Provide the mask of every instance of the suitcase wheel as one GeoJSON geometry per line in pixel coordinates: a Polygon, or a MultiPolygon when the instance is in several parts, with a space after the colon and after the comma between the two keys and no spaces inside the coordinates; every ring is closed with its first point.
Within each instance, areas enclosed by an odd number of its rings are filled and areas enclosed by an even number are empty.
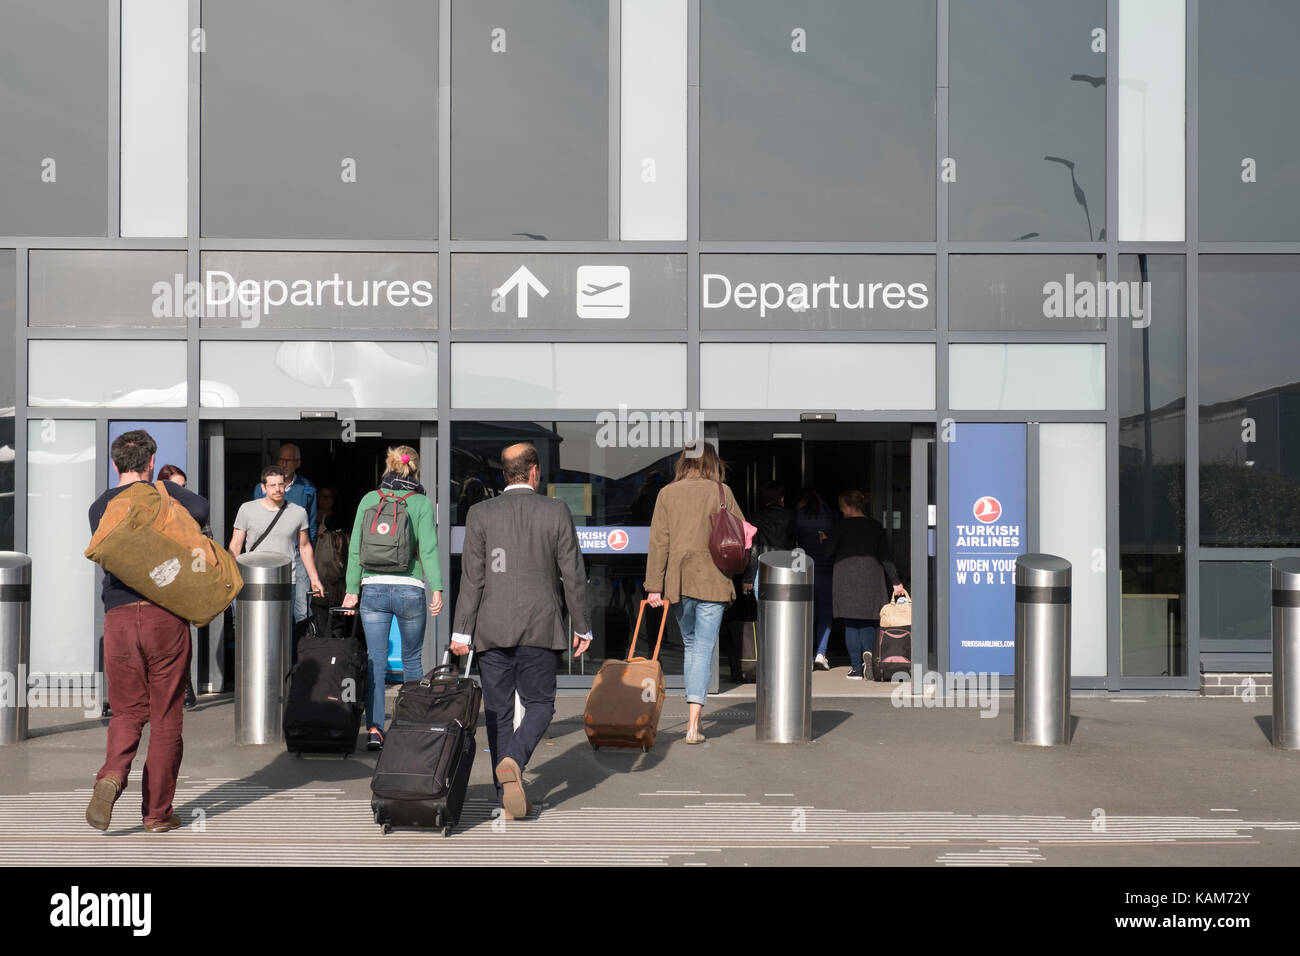
{"type": "Polygon", "coordinates": [[[600,745],[593,743],[592,742],[592,746],[594,751],[598,751],[600,749],[600,745]]]}
{"type": "Polygon", "coordinates": [[[382,834],[386,836],[391,833],[393,828],[391,823],[385,822],[382,826],[382,834]]]}
{"type": "Polygon", "coordinates": [[[450,836],[451,828],[450,826],[444,826],[442,829],[442,836],[447,839],[450,836]]]}
{"type": "Polygon", "coordinates": [[[650,749],[648,746],[642,745],[641,749],[643,754],[648,753],[649,753],[650,749]]]}

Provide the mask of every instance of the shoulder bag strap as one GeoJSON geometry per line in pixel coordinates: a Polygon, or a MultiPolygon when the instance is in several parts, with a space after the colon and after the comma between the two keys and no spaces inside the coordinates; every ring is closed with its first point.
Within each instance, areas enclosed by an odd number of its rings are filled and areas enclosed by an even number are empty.
{"type": "Polygon", "coordinates": [[[271,522],[249,549],[247,553],[252,553],[270,533],[282,515],[287,509],[287,503],[282,503],[271,522]]]}

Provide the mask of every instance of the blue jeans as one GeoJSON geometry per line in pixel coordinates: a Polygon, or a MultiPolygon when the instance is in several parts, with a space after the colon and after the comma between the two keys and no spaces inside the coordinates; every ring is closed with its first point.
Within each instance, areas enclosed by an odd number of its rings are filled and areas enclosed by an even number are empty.
{"type": "Polygon", "coordinates": [[[684,672],[687,702],[704,705],[710,681],[712,660],[726,603],[705,601],[684,596],[674,607],[685,650],[684,659],[684,672]]]}
{"type": "Polygon", "coordinates": [[[863,660],[862,655],[864,651],[871,651],[874,655],[877,622],[873,620],[848,618],[844,620],[846,645],[848,649],[851,670],[863,670],[863,660]]]}
{"type": "Polygon", "coordinates": [[[370,666],[370,686],[367,704],[367,727],[385,727],[385,680],[387,668],[387,644],[392,618],[396,617],[401,637],[404,681],[418,680],[423,677],[422,652],[426,619],[425,591],[422,585],[363,584],[360,601],[360,613],[367,640],[367,648],[370,666]]]}
{"type": "Polygon", "coordinates": [[[814,566],[813,605],[814,627],[813,636],[816,655],[825,655],[831,634],[833,618],[833,573],[831,567],[822,568],[814,566]]]}

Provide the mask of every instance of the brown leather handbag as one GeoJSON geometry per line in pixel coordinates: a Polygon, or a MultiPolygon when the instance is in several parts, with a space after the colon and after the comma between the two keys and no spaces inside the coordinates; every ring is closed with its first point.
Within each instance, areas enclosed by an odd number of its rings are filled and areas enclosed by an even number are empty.
{"type": "Polygon", "coordinates": [[[725,495],[722,482],[717,482],[719,498],[719,511],[710,516],[711,528],[709,538],[709,551],[715,566],[723,573],[730,576],[742,573],[747,569],[749,557],[743,520],[730,513],[725,506],[725,495]]]}
{"type": "Polygon", "coordinates": [[[663,616],[653,653],[649,659],[633,657],[647,601],[642,599],[627,658],[606,660],[599,669],[587,698],[584,715],[584,727],[592,747],[639,747],[646,752],[654,746],[664,701],[665,687],[662,665],[657,660],[668,615],[669,601],[663,600],[663,616]]]}

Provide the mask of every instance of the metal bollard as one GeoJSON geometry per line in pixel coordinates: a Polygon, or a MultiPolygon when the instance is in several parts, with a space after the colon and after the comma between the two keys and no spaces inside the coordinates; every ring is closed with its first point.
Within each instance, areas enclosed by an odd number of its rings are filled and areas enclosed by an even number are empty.
{"type": "Polygon", "coordinates": [[[1039,746],[1065,745],[1070,741],[1070,676],[1071,566],[1068,560],[1049,554],[1027,554],[1017,558],[1015,570],[1015,674],[1014,741],[1039,746]]]}
{"type": "Polygon", "coordinates": [[[1300,558],[1290,557],[1274,561],[1272,567],[1272,613],[1273,707],[1272,742],[1275,747],[1291,750],[1300,750],[1300,558]]]}
{"type": "Polygon", "coordinates": [[[758,580],[759,642],[756,680],[756,739],[761,742],[789,743],[808,742],[811,738],[813,587],[813,561],[802,552],[774,551],[760,555],[758,580]]]}
{"type": "Polygon", "coordinates": [[[238,556],[237,560],[245,584],[237,599],[235,663],[235,735],[237,744],[260,745],[280,742],[282,732],[282,701],[292,630],[291,559],[285,555],[252,553],[238,556]]]}
{"type": "Polygon", "coordinates": [[[0,705],[0,745],[16,744],[28,737],[27,670],[30,660],[31,557],[20,552],[0,551],[0,682],[9,682],[9,691],[0,695],[4,700],[0,705]]]}

